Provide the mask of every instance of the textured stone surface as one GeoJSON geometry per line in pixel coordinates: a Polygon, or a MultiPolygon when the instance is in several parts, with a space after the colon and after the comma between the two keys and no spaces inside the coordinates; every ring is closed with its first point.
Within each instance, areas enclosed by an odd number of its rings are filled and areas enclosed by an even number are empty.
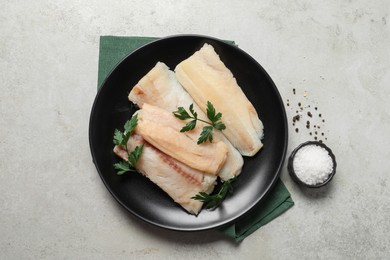
{"type": "Polygon", "coordinates": [[[2,1],[0,12],[0,210],[0,259],[136,259],[142,257],[149,259],[217,258],[242,259],[388,259],[390,240],[389,160],[390,156],[390,54],[389,1],[324,1],[318,4],[308,0],[296,1],[120,1],[109,4],[105,1],[9,1],[2,1]],[[165,36],[179,33],[198,33],[235,41],[265,67],[280,90],[288,113],[290,132],[289,152],[300,143],[314,138],[305,127],[306,117],[292,127],[292,119],[300,101],[307,112],[320,113],[326,121],[322,124],[316,114],[310,119],[312,124],[318,121],[327,143],[335,152],[338,163],[337,175],[329,186],[320,190],[308,190],[300,188],[290,180],[285,167],[281,176],[297,204],[290,210],[237,245],[215,232],[190,234],[166,231],[141,222],[122,210],[104,187],[92,163],[88,142],[88,120],[96,90],[99,35],[165,36]]]}

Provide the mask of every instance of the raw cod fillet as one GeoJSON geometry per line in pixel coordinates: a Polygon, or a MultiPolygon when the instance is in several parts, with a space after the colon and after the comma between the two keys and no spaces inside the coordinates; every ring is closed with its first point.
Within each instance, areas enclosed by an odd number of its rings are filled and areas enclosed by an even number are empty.
{"type": "MultiPolygon", "coordinates": [[[[177,81],[174,72],[170,70],[164,63],[158,62],[133,88],[128,97],[129,100],[141,107],[146,103],[156,106],[171,112],[176,111],[179,106],[181,106],[187,109],[190,104],[194,104],[194,109],[198,114],[199,118],[207,119],[207,117],[201,109],[200,109],[192,98],[177,81]]],[[[218,175],[224,181],[228,180],[240,174],[243,164],[243,159],[241,155],[220,131],[213,130],[214,141],[222,140],[226,145],[228,150],[227,158],[218,175]]],[[[199,136],[201,129],[205,124],[199,121],[197,128],[193,130],[199,136]]],[[[224,115],[221,120],[224,121],[224,115]]],[[[184,121],[182,121],[182,125],[184,126],[184,121]]]]}
{"type": "Polygon", "coordinates": [[[180,132],[183,125],[182,121],[174,117],[173,113],[151,105],[144,103],[141,109],[137,111],[138,119],[138,123],[135,132],[140,135],[149,143],[161,151],[192,168],[211,175],[217,175],[226,160],[227,154],[227,147],[222,141],[216,141],[212,143],[205,143],[199,146],[197,143],[198,136],[194,132],[190,131],[184,133],[180,132]]]}
{"type": "Polygon", "coordinates": [[[258,152],[263,145],[261,141],[263,134],[263,125],[259,118],[255,109],[238,85],[232,73],[223,63],[211,45],[205,44],[199,51],[195,52],[192,56],[178,64],[175,69],[177,79],[192,97],[201,109],[205,112],[206,104],[208,100],[213,104],[217,111],[221,112],[223,121],[227,127],[223,132],[232,144],[239,150],[242,155],[248,156],[252,156],[258,152]]]}
{"type": "MultiPolygon", "coordinates": [[[[191,168],[184,164],[163,153],[148,143],[139,135],[132,135],[128,142],[128,148],[130,152],[138,145],[144,145],[142,153],[136,167],[140,172],[167,193],[174,201],[182,206],[189,213],[197,215],[202,207],[203,203],[197,200],[191,199],[192,197],[201,192],[211,193],[214,188],[217,176],[208,175],[191,168]]],[[[127,161],[127,154],[124,148],[120,146],[115,146],[114,149],[115,154],[127,161]]]]}

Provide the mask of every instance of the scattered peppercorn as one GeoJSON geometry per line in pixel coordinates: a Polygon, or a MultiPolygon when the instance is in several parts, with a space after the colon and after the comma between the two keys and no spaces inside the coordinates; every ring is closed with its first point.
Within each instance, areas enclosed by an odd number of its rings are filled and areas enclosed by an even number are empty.
{"type": "MultiPolygon", "coordinates": [[[[320,129],[324,127],[325,120],[319,110],[318,106],[311,104],[305,104],[305,100],[308,101],[307,91],[304,91],[303,95],[304,99],[298,100],[294,98],[290,98],[286,99],[286,104],[289,108],[291,112],[296,112],[292,117],[292,125],[296,133],[300,133],[299,128],[301,129],[301,134],[308,133],[311,137],[312,135],[314,140],[318,140],[320,135],[322,138],[319,142],[321,142],[328,139],[325,136],[324,130],[320,131],[320,129]],[[300,127],[300,120],[307,130],[302,130],[302,126],[300,127]],[[314,107],[314,111],[308,111],[313,109],[314,107]]],[[[294,95],[299,94],[295,88],[292,89],[294,95]]]]}

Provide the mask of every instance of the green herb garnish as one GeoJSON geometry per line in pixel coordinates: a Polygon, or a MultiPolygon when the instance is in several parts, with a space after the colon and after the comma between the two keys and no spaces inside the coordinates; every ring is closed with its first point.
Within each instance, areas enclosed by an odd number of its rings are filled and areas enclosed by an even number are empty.
{"type": "Polygon", "coordinates": [[[207,141],[212,142],[213,140],[212,132],[213,128],[221,131],[227,127],[221,122],[222,115],[221,113],[217,113],[214,107],[210,101],[207,101],[206,113],[208,118],[211,122],[206,121],[198,118],[197,114],[193,108],[193,103],[189,107],[189,113],[182,107],[178,107],[178,110],[173,112],[174,116],[182,120],[193,119],[186,124],[179,132],[184,132],[192,130],[195,128],[197,121],[200,121],[208,124],[211,126],[204,126],[197,142],[197,145],[207,141]]]}
{"type": "Polygon", "coordinates": [[[133,151],[129,152],[127,145],[127,143],[136,126],[138,122],[137,114],[130,119],[125,123],[123,132],[115,128],[113,142],[116,145],[124,147],[128,156],[127,160],[123,160],[113,165],[115,170],[116,170],[118,175],[121,175],[127,172],[137,171],[135,165],[139,159],[143,149],[143,145],[136,146],[133,151]]]}
{"type": "Polygon", "coordinates": [[[214,208],[218,207],[228,194],[232,193],[233,191],[233,187],[232,185],[237,178],[238,177],[234,177],[234,178],[228,180],[224,182],[223,183],[218,193],[213,195],[208,194],[204,192],[200,192],[196,195],[192,197],[192,199],[197,200],[198,200],[204,203],[206,209],[207,208],[214,208]]]}
{"type": "Polygon", "coordinates": [[[138,116],[137,114],[133,116],[132,117],[132,118],[127,121],[124,126],[124,132],[119,131],[121,130],[115,129],[113,143],[116,145],[124,146],[126,147],[128,141],[132,133],[137,125],[138,121],[138,116]]]}

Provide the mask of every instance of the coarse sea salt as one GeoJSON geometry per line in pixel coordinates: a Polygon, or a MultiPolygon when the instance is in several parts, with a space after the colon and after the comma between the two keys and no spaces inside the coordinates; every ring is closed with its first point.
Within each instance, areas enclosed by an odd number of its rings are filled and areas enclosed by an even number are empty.
{"type": "Polygon", "coordinates": [[[296,175],[301,181],[307,184],[311,185],[315,185],[320,184],[326,181],[329,177],[333,170],[334,165],[332,159],[327,150],[320,146],[314,144],[304,146],[297,151],[294,157],[293,164],[293,168],[296,175]]]}

